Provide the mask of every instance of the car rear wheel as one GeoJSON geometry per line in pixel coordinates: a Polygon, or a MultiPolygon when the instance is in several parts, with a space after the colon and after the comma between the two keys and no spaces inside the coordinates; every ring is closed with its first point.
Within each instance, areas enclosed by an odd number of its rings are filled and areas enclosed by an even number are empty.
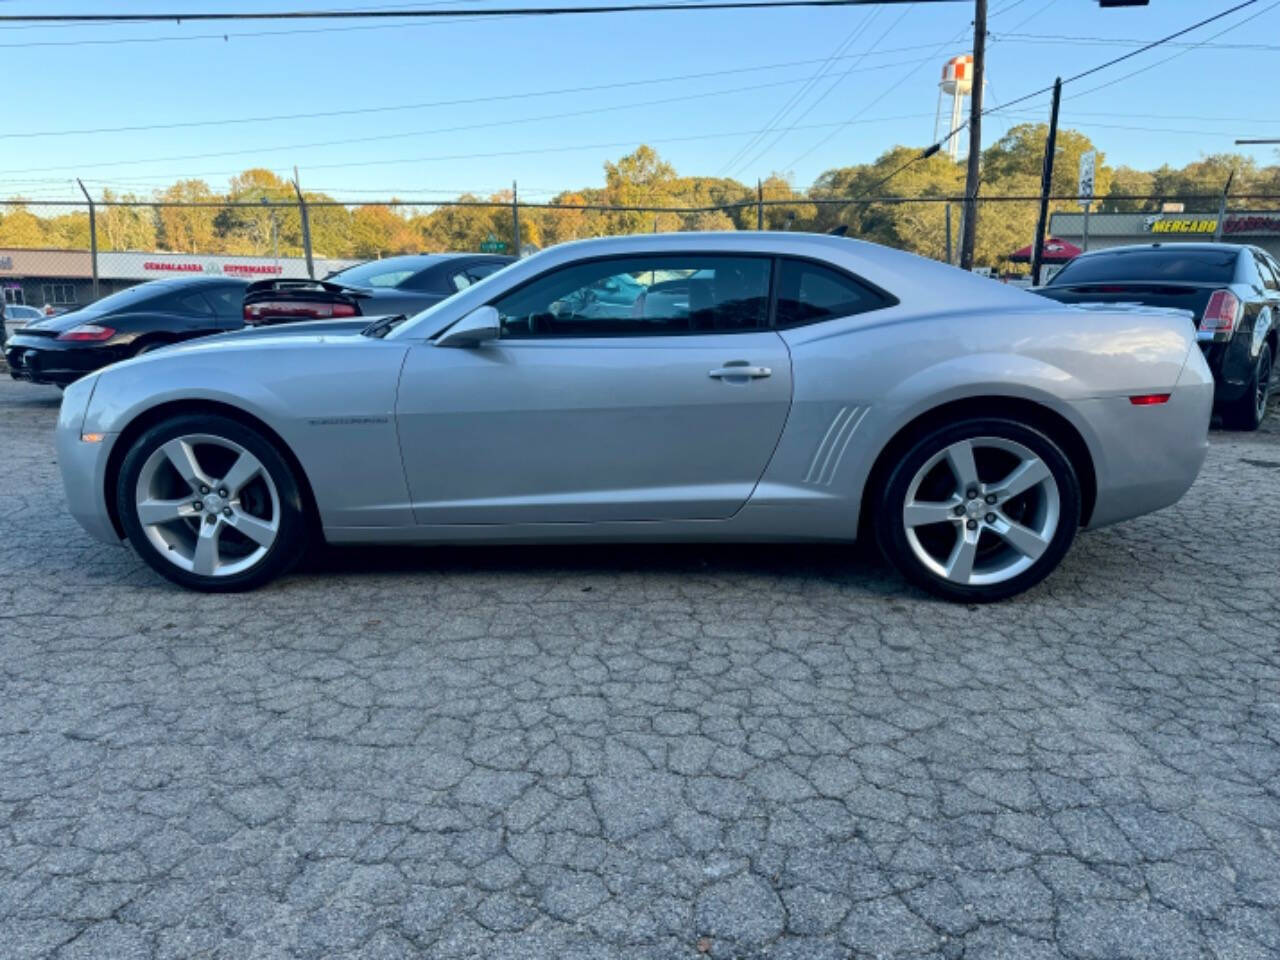
{"type": "Polygon", "coordinates": [[[169,342],[164,340],[153,340],[141,344],[135,351],[134,355],[139,356],[148,353],[165,346],[169,346],[169,342]]]}
{"type": "Polygon", "coordinates": [[[130,542],[148,564],[170,580],[193,589],[218,592],[252,589],[284,573],[297,561],[306,543],[306,518],[299,485],[290,466],[271,441],[241,422],[220,416],[183,415],[161,423],[139,436],[124,457],[117,493],[117,511],[130,542]]]}
{"type": "Polygon", "coordinates": [[[934,429],[917,441],[891,470],[876,499],[874,520],[878,541],[887,558],[908,579],[936,595],[954,601],[989,602],[1014,596],[1041,581],[1058,566],[1074,538],[1081,516],[1080,484],[1069,460],[1047,435],[1023,423],[997,418],[973,418],[934,429]]]}
{"type": "Polygon", "coordinates": [[[1223,421],[1225,426],[1241,430],[1257,430],[1265,418],[1270,397],[1271,383],[1273,372],[1273,358],[1270,345],[1264,342],[1257,358],[1252,378],[1248,387],[1236,402],[1223,411],[1223,421]]]}

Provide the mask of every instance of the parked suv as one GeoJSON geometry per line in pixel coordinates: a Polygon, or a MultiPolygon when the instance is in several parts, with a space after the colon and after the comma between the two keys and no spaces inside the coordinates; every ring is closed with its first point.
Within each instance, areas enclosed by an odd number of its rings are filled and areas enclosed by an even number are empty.
{"type": "Polygon", "coordinates": [[[1256,430],[1265,417],[1280,345],[1280,264],[1267,252],[1255,246],[1220,243],[1157,243],[1110,248],[1084,254],[1069,262],[1037,293],[1065,303],[1130,302],[1189,310],[1197,323],[1199,344],[1215,377],[1215,409],[1227,427],[1256,430]]]}

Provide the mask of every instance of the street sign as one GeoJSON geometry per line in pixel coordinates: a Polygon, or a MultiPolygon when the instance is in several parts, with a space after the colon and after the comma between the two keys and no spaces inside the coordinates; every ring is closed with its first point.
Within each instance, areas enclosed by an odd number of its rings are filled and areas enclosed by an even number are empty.
{"type": "Polygon", "coordinates": [[[1081,154],[1079,171],[1078,194],[1086,203],[1093,199],[1094,194],[1096,151],[1088,151],[1081,154]]]}
{"type": "Polygon", "coordinates": [[[488,253],[497,253],[504,252],[508,246],[504,241],[499,241],[493,233],[489,233],[486,238],[480,245],[480,251],[488,253]]]}

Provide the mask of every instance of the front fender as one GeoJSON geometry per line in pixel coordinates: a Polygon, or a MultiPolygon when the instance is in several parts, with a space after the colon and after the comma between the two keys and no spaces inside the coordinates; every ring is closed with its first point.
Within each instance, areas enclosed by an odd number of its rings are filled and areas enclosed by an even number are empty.
{"type": "Polygon", "coordinates": [[[143,414],[162,405],[200,403],[226,405],[260,420],[283,439],[304,469],[324,525],[378,526],[412,522],[394,415],[398,379],[407,347],[377,340],[284,338],[268,343],[197,341],[119,364],[101,372],[81,429],[116,437],[143,414]]]}

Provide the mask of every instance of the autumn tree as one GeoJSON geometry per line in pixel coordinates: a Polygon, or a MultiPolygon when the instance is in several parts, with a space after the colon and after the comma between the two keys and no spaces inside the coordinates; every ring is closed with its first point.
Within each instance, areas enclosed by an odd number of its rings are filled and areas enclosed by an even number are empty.
{"type": "Polygon", "coordinates": [[[1151,172],[1138,170],[1125,166],[1120,166],[1113,170],[1109,189],[1104,197],[1100,192],[1101,199],[1098,208],[1100,212],[1130,212],[1143,210],[1151,208],[1151,202],[1143,199],[1123,199],[1129,197],[1147,197],[1152,194],[1154,186],[1154,176],[1151,172]]]}
{"type": "Polygon", "coordinates": [[[96,225],[99,249],[105,251],[151,251],[157,248],[157,234],[155,212],[151,206],[121,205],[139,203],[143,199],[131,193],[118,197],[108,189],[104,189],[101,202],[96,209],[96,225]]]}
{"type": "Polygon", "coordinates": [[[7,247],[22,248],[38,248],[46,245],[46,235],[44,222],[21,205],[7,207],[0,224],[0,245],[7,247]]]}
{"type": "Polygon", "coordinates": [[[281,256],[297,256],[302,254],[301,219],[296,204],[296,195],[292,184],[266,169],[257,168],[248,170],[231,179],[227,199],[238,206],[225,207],[214,220],[225,252],[246,255],[270,255],[277,247],[281,256]]]}
{"type": "Polygon", "coordinates": [[[219,209],[209,206],[192,206],[188,204],[207,204],[221,200],[202,179],[181,180],[157,194],[159,230],[158,239],[163,249],[189,253],[208,253],[221,251],[222,247],[216,224],[219,209]]]}
{"type": "MultiPolygon", "coordinates": [[[[1030,177],[1035,183],[1034,193],[1039,195],[1048,129],[1047,124],[1024,123],[1013,127],[1002,137],[983,152],[983,183],[997,183],[1017,177],[1030,177]]],[[[1077,195],[1080,158],[1085,152],[1096,151],[1095,170],[1095,196],[1105,195],[1110,189],[1112,170],[1105,164],[1105,154],[1097,150],[1088,136],[1068,128],[1060,128],[1057,134],[1053,176],[1050,194],[1056,196],[1072,196],[1077,195]]],[[[1079,203],[1068,202],[1058,205],[1064,209],[1079,210],[1079,203]]]]}

